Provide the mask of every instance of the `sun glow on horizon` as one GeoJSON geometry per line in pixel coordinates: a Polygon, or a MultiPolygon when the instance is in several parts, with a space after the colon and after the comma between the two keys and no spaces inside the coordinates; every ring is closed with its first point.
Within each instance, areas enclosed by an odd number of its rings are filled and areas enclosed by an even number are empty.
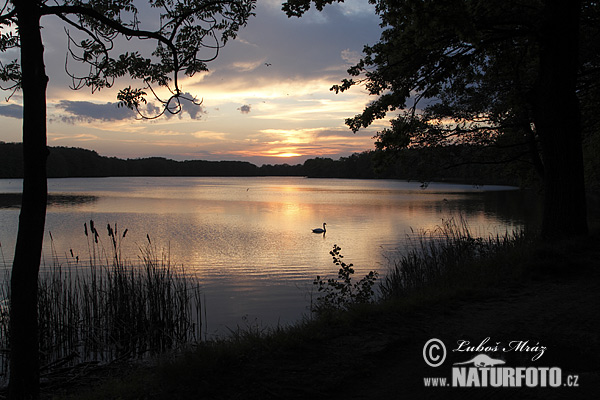
{"type": "MultiPolygon", "coordinates": [[[[240,160],[255,163],[300,163],[315,157],[344,157],[373,148],[373,138],[379,122],[355,135],[344,124],[344,120],[362,110],[373,99],[364,88],[356,88],[339,96],[329,89],[347,75],[347,68],[358,61],[364,43],[375,42],[382,32],[373,6],[361,0],[348,0],[351,4],[339,12],[315,12],[303,18],[291,20],[281,11],[280,1],[261,0],[257,5],[256,15],[220,53],[219,57],[207,64],[209,70],[190,76],[181,74],[178,79],[179,89],[189,97],[195,97],[201,104],[183,101],[180,114],[166,114],[151,120],[140,119],[136,113],[117,106],[119,89],[129,86],[142,88],[145,82],[122,77],[114,81],[114,87],[92,93],[88,87],[75,92],[68,87],[71,81],[64,71],[66,44],[63,32],[46,29],[45,42],[45,63],[49,81],[46,95],[48,128],[47,136],[50,146],[80,147],[93,150],[104,156],[123,158],[163,157],[178,160],[240,160]]],[[[22,141],[22,93],[15,93],[6,104],[0,104],[1,141],[22,141]]],[[[132,48],[146,55],[155,47],[151,42],[124,42],[124,50],[132,48]]],[[[162,105],[150,94],[147,99],[150,105],[141,111],[151,116],[162,105]]],[[[166,100],[172,94],[167,88],[155,87],[156,95],[166,100]]]]}
{"type": "Polygon", "coordinates": [[[271,156],[273,156],[282,158],[297,157],[302,156],[302,154],[297,153],[293,153],[289,152],[287,153],[275,154],[271,156]]]}

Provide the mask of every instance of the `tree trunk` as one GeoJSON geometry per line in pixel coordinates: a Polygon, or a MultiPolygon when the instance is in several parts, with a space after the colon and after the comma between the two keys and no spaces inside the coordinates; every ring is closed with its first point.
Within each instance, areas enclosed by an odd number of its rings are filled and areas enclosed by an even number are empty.
{"type": "Polygon", "coordinates": [[[542,225],[542,235],[547,239],[551,240],[588,234],[582,146],[581,117],[576,91],[576,82],[578,67],[579,22],[581,5],[580,1],[546,0],[541,21],[540,44],[540,72],[537,91],[537,100],[534,108],[536,128],[540,136],[544,165],[544,209],[542,225]]]}
{"type": "Polygon", "coordinates": [[[11,280],[10,325],[10,364],[9,399],[37,399],[39,395],[39,352],[37,306],[38,275],[43,241],[47,198],[46,163],[48,151],[46,145],[46,102],[45,95],[48,78],[45,73],[43,58],[43,49],[39,21],[38,6],[36,1],[19,0],[14,2],[17,12],[21,51],[21,60],[23,103],[23,149],[24,171],[22,203],[11,280]]]}

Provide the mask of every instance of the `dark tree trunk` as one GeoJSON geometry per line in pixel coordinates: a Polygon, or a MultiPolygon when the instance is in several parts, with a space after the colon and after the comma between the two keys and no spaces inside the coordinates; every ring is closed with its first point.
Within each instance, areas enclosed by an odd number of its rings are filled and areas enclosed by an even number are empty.
{"type": "Polygon", "coordinates": [[[525,132],[525,136],[527,140],[527,144],[530,158],[538,178],[543,179],[544,177],[544,165],[542,160],[540,157],[540,151],[536,136],[529,123],[524,126],[523,131],[525,132]]]}
{"type": "Polygon", "coordinates": [[[45,221],[47,193],[46,170],[47,149],[46,144],[46,105],[45,94],[48,79],[45,71],[37,1],[20,0],[14,2],[18,16],[18,26],[20,39],[23,100],[23,151],[24,169],[23,192],[17,239],[11,279],[10,328],[10,366],[9,399],[35,399],[39,397],[39,353],[37,307],[38,274],[41,255],[45,221]]]}
{"type": "Polygon", "coordinates": [[[542,227],[542,235],[547,239],[556,239],[584,235],[588,233],[584,178],[580,111],[576,91],[576,80],[578,68],[578,53],[580,1],[546,0],[541,22],[540,43],[540,72],[537,97],[534,109],[536,126],[541,142],[544,166],[544,209],[542,227]]]}

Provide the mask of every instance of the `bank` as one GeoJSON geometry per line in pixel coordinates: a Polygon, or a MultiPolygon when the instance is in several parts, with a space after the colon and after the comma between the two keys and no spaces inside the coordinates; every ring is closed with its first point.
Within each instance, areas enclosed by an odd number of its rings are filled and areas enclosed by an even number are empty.
{"type": "MultiPolygon", "coordinates": [[[[518,253],[500,261],[508,264],[492,281],[474,283],[474,279],[465,276],[464,285],[454,285],[443,290],[422,290],[393,301],[358,307],[352,311],[301,322],[291,327],[280,327],[267,332],[258,329],[236,331],[226,340],[199,344],[185,353],[142,364],[118,364],[90,370],[54,386],[46,385],[44,391],[46,399],[297,399],[487,398],[592,398],[600,384],[600,237],[596,234],[588,239],[551,245],[536,244],[525,255],[518,253]],[[560,368],[561,386],[531,387],[433,387],[424,383],[427,378],[451,378],[453,363],[470,360],[477,352],[466,353],[457,351],[459,341],[472,343],[475,347],[483,342],[498,345],[516,341],[525,343],[520,349],[545,347],[542,356],[533,361],[534,353],[529,351],[487,352],[494,359],[502,359],[506,368],[560,368]],[[424,345],[432,339],[438,339],[446,347],[446,360],[438,367],[432,367],[424,360],[424,345]]],[[[439,356],[436,349],[429,354],[439,356]]]]}

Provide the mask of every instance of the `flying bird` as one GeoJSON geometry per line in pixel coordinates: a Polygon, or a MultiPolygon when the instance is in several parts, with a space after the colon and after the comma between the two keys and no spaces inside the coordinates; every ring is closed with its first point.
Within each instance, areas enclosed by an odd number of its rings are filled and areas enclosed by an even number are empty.
{"type": "Polygon", "coordinates": [[[272,65],[271,63],[266,63],[264,64],[268,67],[272,65]]]}

